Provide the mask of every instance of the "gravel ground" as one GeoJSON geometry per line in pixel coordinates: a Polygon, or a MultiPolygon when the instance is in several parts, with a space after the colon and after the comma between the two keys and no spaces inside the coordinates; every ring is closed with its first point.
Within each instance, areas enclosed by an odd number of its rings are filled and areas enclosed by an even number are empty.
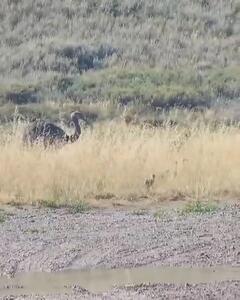
{"type": "MultiPolygon", "coordinates": [[[[0,223],[0,275],[9,274],[13,275],[17,272],[56,271],[71,268],[82,270],[86,269],[105,268],[133,267],[145,265],[156,266],[214,266],[218,265],[233,266],[240,266],[240,206],[235,204],[205,215],[187,215],[181,216],[173,211],[157,219],[152,212],[142,214],[121,210],[97,210],[86,213],[71,214],[66,208],[57,210],[33,208],[14,209],[12,213],[7,215],[5,222],[0,223]]],[[[190,299],[199,294],[208,299],[232,299],[238,299],[240,282],[225,282],[213,284],[181,286],[177,285],[164,285],[140,286],[118,289],[101,295],[99,299],[134,299],[136,294],[138,299],[145,298],[185,298],[190,299]]],[[[79,299],[76,293],[83,297],[85,293],[75,291],[71,296],[50,296],[45,299],[79,299]]],[[[95,296],[86,293],[87,298],[95,296]]]]}
{"type": "Polygon", "coordinates": [[[68,294],[59,294],[44,296],[36,296],[38,295],[13,297],[13,296],[3,298],[3,300],[52,300],[77,300],[84,299],[88,300],[93,299],[98,300],[102,299],[106,300],[115,299],[122,299],[126,300],[135,299],[139,300],[148,299],[189,299],[202,299],[217,300],[226,299],[231,300],[236,299],[240,299],[240,281],[224,282],[209,284],[182,285],[164,284],[145,285],[147,284],[136,286],[128,286],[120,288],[116,288],[109,292],[98,294],[92,294],[81,288],[75,287],[72,293],[68,294]]]}

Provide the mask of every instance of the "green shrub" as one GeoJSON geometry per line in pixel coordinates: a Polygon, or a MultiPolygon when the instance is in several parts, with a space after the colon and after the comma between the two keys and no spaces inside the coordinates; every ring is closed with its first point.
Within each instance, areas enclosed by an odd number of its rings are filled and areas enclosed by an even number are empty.
{"type": "Polygon", "coordinates": [[[71,204],[70,212],[74,214],[79,213],[83,213],[89,210],[90,209],[89,205],[85,202],[84,201],[80,201],[78,202],[77,202],[72,205],[71,204]]]}
{"type": "Polygon", "coordinates": [[[6,217],[3,211],[0,211],[0,223],[1,223],[5,222],[6,218],[6,217]]]}
{"type": "Polygon", "coordinates": [[[194,201],[196,202],[190,202],[186,204],[184,208],[179,212],[182,214],[202,214],[211,213],[217,210],[219,208],[213,203],[204,202],[198,201],[194,201]]]}

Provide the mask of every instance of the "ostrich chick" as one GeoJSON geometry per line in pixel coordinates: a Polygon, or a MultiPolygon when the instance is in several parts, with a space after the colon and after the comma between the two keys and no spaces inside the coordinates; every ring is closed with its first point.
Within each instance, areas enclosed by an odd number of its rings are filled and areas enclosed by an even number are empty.
{"type": "Polygon", "coordinates": [[[152,174],[152,177],[150,178],[145,179],[145,185],[148,192],[149,192],[153,185],[155,180],[155,174],[152,174]]]}

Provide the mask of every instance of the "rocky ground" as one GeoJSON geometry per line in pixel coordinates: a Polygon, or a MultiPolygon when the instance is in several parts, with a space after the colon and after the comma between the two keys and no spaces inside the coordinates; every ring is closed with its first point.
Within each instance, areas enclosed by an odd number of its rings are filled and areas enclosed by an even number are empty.
{"type": "MultiPolygon", "coordinates": [[[[146,265],[151,266],[215,266],[219,265],[240,267],[240,205],[234,204],[209,213],[199,215],[190,213],[182,215],[172,210],[165,213],[156,214],[152,211],[146,212],[119,210],[96,210],[83,213],[72,213],[67,209],[44,209],[28,207],[8,209],[2,212],[6,215],[0,224],[0,274],[13,275],[20,272],[58,271],[70,268],[80,270],[102,268],[129,268],[146,265]]],[[[156,284],[117,288],[102,294],[95,295],[88,292],[79,287],[74,287],[70,294],[40,297],[27,295],[18,299],[80,299],[84,298],[95,299],[148,299],[152,298],[177,299],[194,299],[198,297],[204,299],[240,299],[240,281],[223,281],[225,282],[192,285],[156,284]]]]}

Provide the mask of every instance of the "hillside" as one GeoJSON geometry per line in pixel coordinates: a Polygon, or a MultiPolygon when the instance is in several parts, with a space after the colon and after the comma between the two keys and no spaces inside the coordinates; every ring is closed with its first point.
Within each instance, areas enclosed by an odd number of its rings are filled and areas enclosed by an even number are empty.
{"type": "Polygon", "coordinates": [[[17,103],[22,114],[40,114],[44,111],[51,115],[65,109],[62,104],[68,102],[70,107],[82,105],[88,106],[91,102],[99,109],[99,103],[111,102],[111,110],[116,111],[119,105],[134,104],[148,110],[153,110],[175,106],[193,107],[198,106],[208,107],[222,100],[238,100],[240,95],[240,75],[239,58],[240,6],[238,0],[163,0],[159,1],[153,0],[144,1],[132,0],[64,0],[60,1],[46,0],[1,0],[0,7],[0,117],[2,121],[13,113],[17,103]]]}

